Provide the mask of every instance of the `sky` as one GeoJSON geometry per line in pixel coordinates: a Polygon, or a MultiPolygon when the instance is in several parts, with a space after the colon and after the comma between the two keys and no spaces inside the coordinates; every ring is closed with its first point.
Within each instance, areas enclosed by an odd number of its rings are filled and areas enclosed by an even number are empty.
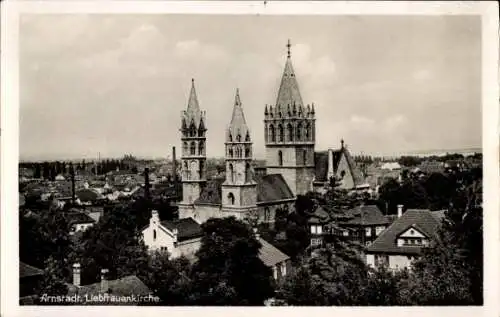
{"type": "Polygon", "coordinates": [[[256,158],[264,158],[264,106],[275,103],[286,56],[286,43],[290,38],[292,61],[304,103],[314,103],[316,112],[316,149],[339,148],[342,137],[352,153],[383,155],[412,151],[481,147],[481,20],[475,16],[361,16],[178,15],[72,14],[44,15],[25,14],[21,17],[19,38],[20,82],[20,159],[71,159],[105,157],[120,157],[127,153],[140,157],[169,158],[172,146],[180,147],[180,118],[187,105],[191,81],[194,77],[200,106],[207,114],[207,156],[223,157],[225,130],[230,122],[235,92],[238,87],[246,119],[251,130],[256,158]]]}

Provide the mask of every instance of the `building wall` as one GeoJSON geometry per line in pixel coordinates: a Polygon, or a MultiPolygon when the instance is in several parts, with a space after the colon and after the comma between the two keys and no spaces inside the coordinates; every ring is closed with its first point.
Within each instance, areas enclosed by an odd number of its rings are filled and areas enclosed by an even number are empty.
{"type": "Polygon", "coordinates": [[[152,250],[156,250],[161,248],[165,246],[172,255],[175,251],[174,242],[175,242],[174,237],[166,232],[162,229],[160,229],[158,224],[150,220],[150,225],[142,231],[143,240],[148,249],[152,250]],[[154,232],[156,229],[156,239],[154,239],[154,232]]]}
{"type": "Polygon", "coordinates": [[[191,204],[200,196],[202,187],[200,183],[195,183],[197,182],[189,183],[185,182],[181,185],[183,186],[182,190],[183,196],[183,200],[181,201],[185,204],[191,204]]]}
{"type": "Polygon", "coordinates": [[[295,194],[298,195],[303,195],[311,191],[313,191],[313,186],[312,184],[315,174],[314,168],[306,167],[307,168],[303,168],[297,169],[296,184],[296,190],[295,194]]]}
{"type": "Polygon", "coordinates": [[[398,269],[409,268],[411,265],[411,260],[405,255],[390,255],[389,258],[389,267],[392,269],[398,269]]]}
{"type": "Polygon", "coordinates": [[[184,241],[179,242],[177,243],[177,247],[175,249],[175,253],[173,252],[171,256],[174,258],[177,257],[184,256],[191,259],[195,257],[195,253],[198,251],[201,246],[201,238],[197,238],[195,239],[191,239],[184,241]]]}

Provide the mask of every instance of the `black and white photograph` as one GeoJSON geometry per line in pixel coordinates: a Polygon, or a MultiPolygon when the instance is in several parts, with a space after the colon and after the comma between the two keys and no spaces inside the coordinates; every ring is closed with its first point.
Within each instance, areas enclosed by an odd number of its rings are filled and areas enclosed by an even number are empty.
{"type": "MultiPolygon", "coordinates": [[[[269,1],[204,5],[210,13],[189,11],[196,5],[185,2],[186,12],[156,12],[97,10],[50,10],[18,11],[15,20],[16,36],[15,63],[16,75],[2,73],[2,81],[16,80],[16,90],[3,81],[2,94],[16,94],[18,104],[1,104],[14,112],[2,128],[2,178],[2,205],[2,241],[9,226],[9,256],[2,255],[2,276],[11,275],[15,284],[12,306],[169,306],[484,306],[496,288],[487,285],[499,280],[485,265],[498,265],[498,200],[483,197],[487,186],[498,184],[498,108],[498,84],[485,75],[486,25],[498,29],[498,4],[481,2],[458,5],[456,14],[399,14],[335,12],[308,4],[323,14],[287,13],[287,5],[269,1]],[[15,135],[12,152],[6,149],[5,138],[15,135]],[[7,163],[7,154],[16,161],[7,163]]],[[[489,67],[496,73],[499,61],[489,67]]]]}

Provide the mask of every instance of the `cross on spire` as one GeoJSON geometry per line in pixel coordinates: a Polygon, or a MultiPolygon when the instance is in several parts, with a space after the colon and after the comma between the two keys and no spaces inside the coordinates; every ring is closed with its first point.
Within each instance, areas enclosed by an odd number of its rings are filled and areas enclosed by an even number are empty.
{"type": "Polygon", "coordinates": [[[291,49],[291,43],[289,38],[286,47],[287,45],[287,57],[290,58],[291,56],[291,52],[290,47],[291,49]]]}

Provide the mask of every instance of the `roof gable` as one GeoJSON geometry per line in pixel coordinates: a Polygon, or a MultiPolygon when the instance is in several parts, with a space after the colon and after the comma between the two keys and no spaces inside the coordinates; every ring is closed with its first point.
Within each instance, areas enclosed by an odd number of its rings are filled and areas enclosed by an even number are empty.
{"type": "Polygon", "coordinates": [[[264,264],[269,267],[275,266],[277,264],[285,261],[289,259],[290,259],[290,257],[282,252],[271,244],[265,240],[261,238],[258,239],[262,246],[259,251],[259,257],[264,264]]]}
{"type": "Polygon", "coordinates": [[[437,233],[440,223],[435,215],[433,215],[431,211],[422,209],[408,209],[401,217],[396,219],[367,249],[368,252],[380,252],[405,254],[410,253],[412,254],[420,252],[420,248],[412,247],[397,247],[397,238],[411,227],[415,227],[419,229],[419,231],[425,233],[428,238],[433,238],[437,233]]]}
{"type": "Polygon", "coordinates": [[[191,218],[185,218],[172,221],[161,221],[161,225],[168,229],[170,232],[177,228],[178,232],[177,237],[178,241],[183,241],[203,236],[203,232],[200,225],[195,221],[191,218]]]}

